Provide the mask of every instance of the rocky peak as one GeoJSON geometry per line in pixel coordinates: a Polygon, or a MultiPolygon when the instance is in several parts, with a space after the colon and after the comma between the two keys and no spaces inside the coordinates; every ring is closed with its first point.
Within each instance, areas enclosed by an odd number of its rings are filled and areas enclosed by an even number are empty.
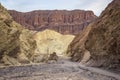
{"type": "Polygon", "coordinates": [[[96,18],[96,17],[92,11],[76,10],[71,11],[63,10],[38,10],[30,12],[26,12],[26,13],[19,12],[12,10],[9,11],[9,12],[15,21],[16,21],[25,27],[29,29],[31,29],[39,31],[47,29],[51,29],[63,34],[76,34],[85,27],[96,18]]]}
{"type": "Polygon", "coordinates": [[[7,9],[5,9],[0,3],[0,19],[3,20],[7,19],[11,19],[11,16],[8,14],[7,9]]]}
{"type": "Polygon", "coordinates": [[[120,4],[120,0],[113,0],[112,3],[110,3],[102,13],[100,16],[101,17],[105,15],[107,16],[108,14],[112,14],[111,13],[114,9],[118,9],[119,11],[120,7],[119,9],[120,4]]]}

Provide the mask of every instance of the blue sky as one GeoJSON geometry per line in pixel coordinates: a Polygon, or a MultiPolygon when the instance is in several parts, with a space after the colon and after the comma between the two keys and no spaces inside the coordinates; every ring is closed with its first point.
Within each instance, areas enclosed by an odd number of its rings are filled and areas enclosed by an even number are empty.
{"type": "Polygon", "coordinates": [[[94,12],[98,17],[99,15],[112,0],[0,0],[0,3],[2,3],[2,5],[8,9],[12,10],[23,11],[21,12],[26,12],[34,10],[51,10],[58,9],[62,10],[65,9],[70,10],[79,9],[86,10],[90,10],[94,11],[94,12]]]}

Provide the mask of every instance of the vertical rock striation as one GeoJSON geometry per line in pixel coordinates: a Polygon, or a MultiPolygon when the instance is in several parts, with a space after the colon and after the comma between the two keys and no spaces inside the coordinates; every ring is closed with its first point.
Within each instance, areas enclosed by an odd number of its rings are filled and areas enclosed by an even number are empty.
{"type": "Polygon", "coordinates": [[[23,12],[18,12],[13,10],[9,10],[9,12],[15,21],[19,23],[25,27],[29,29],[31,29],[39,31],[47,29],[51,29],[63,34],[76,34],[82,30],[91,22],[96,19],[96,17],[92,11],[76,10],[71,11],[63,10],[38,10],[30,12],[22,13],[23,12]]]}

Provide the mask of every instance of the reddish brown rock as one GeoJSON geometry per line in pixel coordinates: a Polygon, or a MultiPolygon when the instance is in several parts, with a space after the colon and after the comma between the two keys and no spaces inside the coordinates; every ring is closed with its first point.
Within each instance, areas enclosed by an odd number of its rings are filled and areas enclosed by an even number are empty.
{"type": "Polygon", "coordinates": [[[9,11],[9,12],[15,21],[19,23],[25,27],[29,29],[31,29],[40,31],[46,29],[50,29],[54,30],[63,34],[76,34],[82,30],[84,30],[82,29],[86,26],[96,18],[96,17],[92,11],[76,10],[71,11],[63,10],[38,10],[30,12],[26,12],[26,13],[19,12],[12,10],[9,11]]]}

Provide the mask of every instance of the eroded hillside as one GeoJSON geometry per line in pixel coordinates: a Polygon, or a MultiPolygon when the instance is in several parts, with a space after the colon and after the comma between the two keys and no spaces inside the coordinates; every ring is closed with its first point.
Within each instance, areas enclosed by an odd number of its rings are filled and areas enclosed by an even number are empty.
{"type": "Polygon", "coordinates": [[[38,48],[37,46],[37,52],[40,53],[51,53],[56,52],[58,54],[65,54],[67,47],[72,40],[73,40],[74,36],[72,35],[63,35],[52,30],[48,30],[48,29],[41,32],[39,32],[34,35],[34,39],[36,40],[38,48]]]}
{"type": "Polygon", "coordinates": [[[80,61],[81,63],[85,63],[86,65],[93,66],[103,66],[108,68],[112,67],[116,68],[117,66],[119,69],[120,59],[120,21],[120,0],[113,0],[108,6],[102,13],[98,19],[87,27],[81,34],[78,34],[69,46],[68,50],[68,54],[72,57],[72,60],[76,61],[80,61]]]}

